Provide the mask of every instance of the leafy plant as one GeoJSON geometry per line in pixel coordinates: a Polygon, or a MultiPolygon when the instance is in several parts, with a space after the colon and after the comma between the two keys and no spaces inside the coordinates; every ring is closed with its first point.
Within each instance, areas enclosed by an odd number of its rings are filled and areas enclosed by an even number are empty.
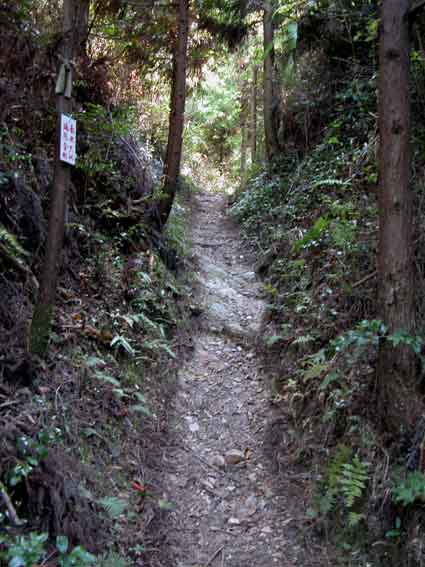
{"type": "Polygon", "coordinates": [[[27,536],[22,535],[13,540],[9,540],[3,536],[3,540],[0,538],[0,543],[6,544],[6,550],[3,555],[4,559],[8,560],[8,567],[33,567],[43,557],[45,550],[45,544],[48,538],[48,534],[44,533],[40,534],[32,532],[27,536]]]}
{"type": "Polygon", "coordinates": [[[47,458],[49,446],[56,442],[61,433],[60,429],[54,428],[40,431],[34,439],[28,436],[20,436],[17,440],[17,444],[18,454],[20,458],[16,465],[5,475],[5,482],[10,486],[15,486],[30,474],[35,467],[43,460],[47,458]]]}
{"type": "Polygon", "coordinates": [[[113,552],[110,552],[101,559],[100,563],[100,567],[130,567],[130,563],[124,558],[117,553],[113,552]]]}
{"type": "Polygon", "coordinates": [[[317,245],[320,241],[322,236],[329,227],[329,219],[321,216],[315,222],[312,228],[310,228],[304,236],[294,244],[293,249],[296,254],[302,249],[317,245]]]}
{"type": "Polygon", "coordinates": [[[99,500],[99,504],[103,507],[109,516],[113,519],[115,519],[122,515],[128,506],[128,502],[127,501],[113,496],[109,496],[99,500]]]}
{"type": "Polygon", "coordinates": [[[67,555],[60,558],[59,563],[60,567],[85,567],[93,564],[97,562],[97,558],[82,547],[81,546],[77,546],[67,555]]]}
{"type": "Polygon", "coordinates": [[[364,518],[363,514],[353,508],[358,503],[365,493],[368,481],[368,464],[360,460],[357,455],[351,458],[351,449],[344,445],[340,445],[335,455],[328,465],[326,471],[320,494],[316,497],[315,508],[309,510],[309,514],[314,517],[320,516],[324,517],[334,512],[338,507],[347,513],[347,527],[353,528],[364,518]]]}
{"type": "Polygon", "coordinates": [[[366,487],[368,479],[367,464],[359,460],[359,459],[356,455],[351,462],[343,463],[341,467],[341,474],[339,480],[341,488],[341,492],[345,500],[346,505],[348,508],[352,508],[356,500],[361,498],[366,487]]]}
{"type": "Polygon", "coordinates": [[[121,348],[131,357],[134,357],[136,353],[135,349],[131,346],[127,338],[122,335],[117,335],[112,339],[111,344],[112,347],[121,348]]]}
{"type": "Polygon", "coordinates": [[[395,502],[407,506],[414,504],[416,502],[425,502],[425,474],[419,471],[414,471],[408,473],[405,479],[401,480],[392,490],[392,497],[395,502]]]}
{"type": "Polygon", "coordinates": [[[0,254],[4,255],[8,259],[15,262],[21,266],[25,266],[25,260],[28,258],[29,254],[20,244],[15,236],[7,230],[4,226],[0,224],[0,254]]]}
{"type": "MultiPolygon", "coordinates": [[[[33,567],[41,561],[45,564],[47,552],[45,547],[48,540],[48,533],[39,534],[35,532],[32,532],[27,535],[23,535],[15,537],[7,535],[5,536],[0,536],[0,544],[5,545],[6,551],[0,553],[0,559],[4,559],[8,561],[8,567],[33,567]]],[[[87,567],[94,564],[97,560],[95,556],[91,554],[82,547],[77,545],[69,552],[69,542],[67,536],[58,536],[56,539],[56,548],[59,555],[58,563],[60,567],[87,567]]]]}

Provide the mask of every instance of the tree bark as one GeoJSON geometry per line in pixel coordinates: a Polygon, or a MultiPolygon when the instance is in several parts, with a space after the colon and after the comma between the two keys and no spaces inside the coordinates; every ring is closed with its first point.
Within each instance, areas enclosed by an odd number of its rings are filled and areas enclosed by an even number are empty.
{"type": "Polygon", "coordinates": [[[78,58],[87,54],[87,46],[89,31],[89,22],[90,0],[77,0],[75,20],[75,51],[74,55],[78,58]]]}
{"type": "Polygon", "coordinates": [[[189,0],[178,0],[177,13],[177,37],[173,55],[173,73],[168,138],[166,156],[164,168],[164,176],[163,195],[155,212],[156,219],[154,219],[160,230],[165,226],[172,208],[178,184],[182,152],[186,90],[187,47],[188,43],[189,21],[189,0]]]}
{"type": "MultiPolygon", "coordinates": [[[[31,352],[41,356],[46,353],[49,339],[55,301],[56,287],[64,235],[65,215],[70,174],[70,166],[60,160],[60,135],[61,115],[70,113],[72,109],[72,98],[65,98],[64,94],[57,95],[57,131],[55,167],[49,219],[47,246],[42,275],[38,301],[34,311],[31,327],[30,348],[31,352]]],[[[72,62],[74,46],[75,0],[65,0],[63,10],[63,34],[61,54],[64,61],[72,62]]]]}
{"type": "Polygon", "coordinates": [[[245,185],[246,181],[248,146],[248,122],[249,96],[247,95],[248,89],[247,81],[243,80],[241,87],[240,108],[240,123],[241,137],[240,160],[240,181],[242,189],[245,185]]]}
{"type": "Polygon", "coordinates": [[[274,39],[274,24],[273,20],[274,8],[274,0],[265,0],[264,4],[263,23],[264,63],[264,126],[265,136],[266,156],[269,164],[273,164],[279,154],[280,149],[278,139],[276,119],[277,99],[275,88],[275,62],[274,39]]]}
{"type": "Polygon", "coordinates": [[[258,67],[255,63],[253,66],[252,82],[251,93],[251,101],[250,116],[251,120],[250,133],[251,159],[252,163],[256,163],[257,159],[257,99],[258,77],[258,67]]]}
{"type": "MultiPolygon", "coordinates": [[[[412,228],[413,222],[410,177],[411,158],[410,151],[409,51],[410,47],[408,17],[410,0],[384,0],[382,6],[380,46],[379,108],[380,153],[379,158],[379,176],[380,180],[379,203],[378,298],[380,317],[388,327],[390,333],[400,329],[412,334],[415,330],[414,273],[412,228]]],[[[378,389],[380,413],[387,427],[395,433],[402,427],[408,430],[412,429],[422,410],[422,406],[415,392],[416,380],[414,353],[409,347],[393,347],[385,341],[380,348],[378,367],[378,389]]]]}

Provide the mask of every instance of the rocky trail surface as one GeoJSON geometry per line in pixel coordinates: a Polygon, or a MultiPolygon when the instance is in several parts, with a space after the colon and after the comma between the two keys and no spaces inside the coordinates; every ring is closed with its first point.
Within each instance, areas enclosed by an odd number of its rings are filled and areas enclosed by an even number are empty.
{"type": "Polygon", "coordinates": [[[312,566],[324,564],[323,550],[312,543],[310,532],[305,519],[305,490],[303,475],[285,463],[285,419],[274,416],[268,380],[255,349],[266,305],[260,294],[260,288],[247,252],[243,247],[237,229],[225,214],[225,196],[213,193],[202,193],[195,197],[192,238],[197,281],[197,300],[202,306],[201,322],[192,335],[192,349],[179,369],[176,395],[169,413],[169,436],[163,459],[165,498],[175,503],[175,509],[166,515],[168,559],[163,567],[233,567],[312,566]],[[273,448],[278,445],[278,459],[273,448]]]}

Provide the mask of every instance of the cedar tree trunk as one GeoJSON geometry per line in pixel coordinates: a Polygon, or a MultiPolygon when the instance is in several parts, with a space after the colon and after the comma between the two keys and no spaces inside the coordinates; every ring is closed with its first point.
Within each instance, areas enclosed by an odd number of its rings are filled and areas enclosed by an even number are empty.
{"type": "Polygon", "coordinates": [[[266,156],[270,165],[279,156],[279,145],[277,131],[276,117],[277,99],[275,89],[275,67],[274,34],[274,24],[273,20],[274,6],[273,0],[265,0],[264,4],[263,23],[264,63],[264,126],[265,136],[266,156]]]}
{"type": "MultiPolygon", "coordinates": [[[[410,4],[410,0],[383,0],[382,10],[380,45],[379,105],[380,154],[379,159],[379,239],[378,262],[378,301],[381,318],[388,327],[390,333],[400,329],[412,334],[415,330],[414,279],[412,228],[412,196],[410,186],[410,111],[409,88],[409,28],[407,16],[410,4]]],[[[415,391],[416,385],[415,363],[413,351],[406,347],[392,347],[388,342],[382,344],[379,355],[378,372],[378,389],[380,413],[387,427],[396,434],[402,426],[406,431],[412,429],[421,412],[422,406],[415,391]]]]}
{"type": "MultiPolygon", "coordinates": [[[[70,165],[60,161],[60,130],[61,114],[70,114],[72,107],[72,98],[67,98],[61,93],[57,97],[57,133],[55,166],[49,220],[47,245],[43,268],[38,301],[34,311],[31,327],[30,348],[31,352],[41,356],[46,353],[50,334],[56,292],[56,288],[63,242],[68,189],[70,177],[70,165]]],[[[64,61],[72,61],[74,48],[74,34],[75,0],[64,0],[63,9],[63,34],[61,54],[64,61]]]]}
{"type": "Polygon", "coordinates": [[[254,164],[257,160],[257,95],[258,73],[258,67],[255,63],[253,66],[252,84],[251,93],[251,107],[250,111],[251,117],[250,137],[251,155],[251,160],[254,164]]]}
{"type": "Polygon", "coordinates": [[[90,0],[77,0],[75,22],[75,51],[74,55],[77,57],[87,55],[87,44],[89,32],[89,22],[90,0]]]}
{"type": "Polygon", "coordinates": [[[240,157],[240,171],[241,187],[245,187],[247,166],[248,142],[248,102],[246,93],[247,89],[246,80],[242,84],[240,115],[241,142],[240,157]]]}
{"type": "Polygon", "coordinates": [[[173,56],[173,71],[170,114],[168,139],[164,171],[164,177],[163,194],[157,207],[156,214],[156,223],[159,229],[163,228],[167,221],[173,204],[178,184],[182,151],[186,89],[187,48],[189,27],[189,0],[178,0],[177,13],[177,36],[173,56]]]}

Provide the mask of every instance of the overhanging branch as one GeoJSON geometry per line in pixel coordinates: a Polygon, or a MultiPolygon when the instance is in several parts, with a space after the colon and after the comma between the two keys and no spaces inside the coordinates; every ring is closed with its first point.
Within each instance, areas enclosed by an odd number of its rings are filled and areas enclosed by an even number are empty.
{"type": "Polygon", "coordinates": [[[414,18],[418,15],[421,10],[425,8],[425,0],[417,0],[413,2],[408,14],[409,19],[414,18]]]}

